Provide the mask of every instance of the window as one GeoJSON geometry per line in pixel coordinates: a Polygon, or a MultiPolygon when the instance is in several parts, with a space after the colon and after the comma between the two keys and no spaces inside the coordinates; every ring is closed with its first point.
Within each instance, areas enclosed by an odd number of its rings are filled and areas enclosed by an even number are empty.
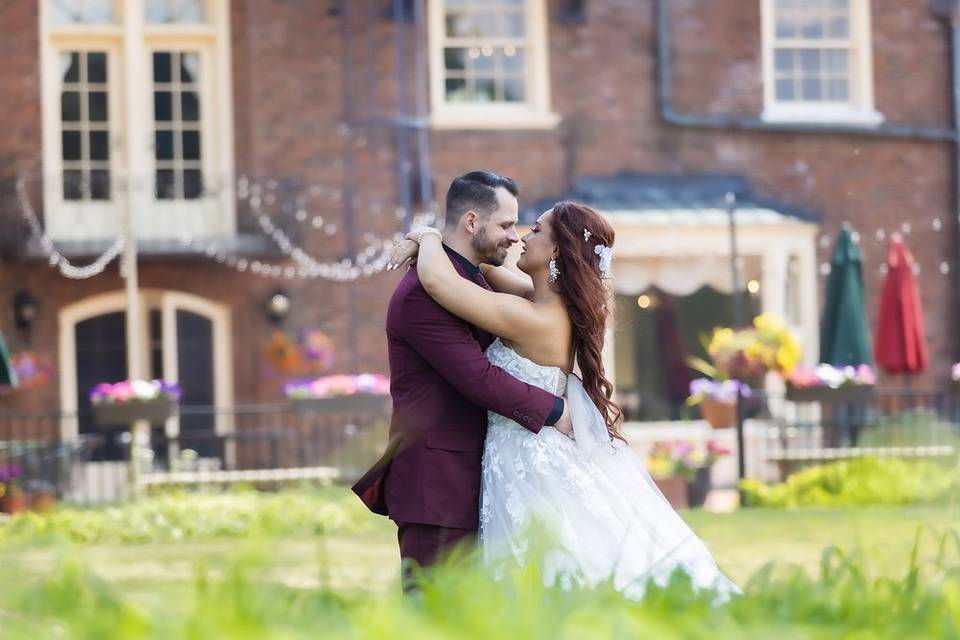
{"type": "Polygon", "coordinates": [[[546,57],[546,12],[544,0],[430,0],[431,97],[433,125],[439,127],[464,128],[509,128],[552,127],[559,119],[550,112],[546,57]]]}
{"type": "Polygon", "coordinates": [[[200,0],[146,0],[145,12],[146,22],[150,24],[201,24],[206,21],[205,17],[204,2],[200,0]]]}
{"type": "Polygon", "coordinates": [[[62,179],[63,196],[65,200],[110,200],[110,140],[108,86],[108,53],[104,51],[72,51],[60,53],[61,85],[60,100],[62,179]]]}
{"type": "Polygon", "coordinates": [[[877,124],[883,119],[873,108],[872,69],[870,37],[870,0],[763,0],[764,28],[765,120],[862,123],[866,125],[877,124]]]}
{"type": "Polygon", "coordinates": [[[114,13],[114,0],[50,0],[50,20],[53,25],[113,24],[115,20],[114,13]]]}
{"type": "Polygon", "coordinates": [[[153,54],[155,145],[156,172],[155,177],[155,196],[159,199],[195,199],[203,194],[203,185],[201,154],[200,107],[199,75],[200,55],[194,52],[160,51],[153,54]]]}
{"type": "Polygon", "coordinates": [[[181,231],[197,237],[228,236],[235,234],[235,202],[228,188],[213,189],[211,185],[232,185],[232,116],[228,0],[43,0],[41,5],[43,85],[44,174],[51,182],[43,204],[47,231],[55,240],[84,241],[115,239],[123,206],[135,208],[138,232],[145,239],[171,239],[181,231]]]}

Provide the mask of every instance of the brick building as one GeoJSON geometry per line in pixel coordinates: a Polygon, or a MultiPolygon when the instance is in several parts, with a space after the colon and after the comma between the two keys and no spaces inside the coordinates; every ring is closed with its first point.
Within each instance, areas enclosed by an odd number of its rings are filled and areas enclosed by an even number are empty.
{"type": "Polygon", "coordinates": [[[4,409],[81,408],[90,383],[127,376],[123,284],[116,259],[94,278],[66,278],[57,265],[90,263],[116,243],[124,211],[133,211],[138,230],[142,361],[138,375],[181,379],[189,403],[227,406],[277,400],[283,380],[300,374],[273,361],[318,331],[334,343],[333,361],[309,365],[335,372],[386,371],[383,313],[397,276],[375,266],[378,240],[390,238],[415,213],[429,211],[452,177],[472,168],[488,167],[518,180],[526,207],[572,194],[599,205],[618,228],[617,284],[623,309],[612,341],[617,381],[625,397],[644,396],[635,415],[656,419],[670,412],[655,331],[657,299],[670,298],[686,341],[729,318],[729,254],[724,198],[729,191],[738,196],[743,286],[750,285],[752,308],[782,312],[812,345],[833,238],[844,221],[859,232],[872,328],[888,237],[900,230],[917,258],[932,363],[917,385],[940,387],[957,352],[957,234],[951,24],[931,9],[950,4],[885,0],[172,0],[18,0],[0,3],[0,103],[7,125],[0,139],[0,328],[15,352],[31,351],[48,370],[45,380],[0,397],[4,409]],[[38,315],[29,328],[15,326],[12,299],[24,290],[37,301],[38,315]],[[279,335],[266,306],[279,289],[291,302],[279,335]],[[46,235],[30,232],[31,211],[46,235]]]}

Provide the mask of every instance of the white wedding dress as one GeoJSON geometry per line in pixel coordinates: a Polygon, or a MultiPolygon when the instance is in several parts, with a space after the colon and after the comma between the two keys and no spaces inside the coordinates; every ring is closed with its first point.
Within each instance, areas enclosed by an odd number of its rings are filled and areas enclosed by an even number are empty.
{"type": "Polygon", "coordinates": [[[646,470],[642,460],[620,441],[611,443],[603,419],[576,376],[564,374],[559,367],[538,365],[497,340],[485,352],[490,361],[523,381],[562,396],[566,390],[574,429],[573,439],[548,426],[535,435],[504,416],[490,412],[482,466],[479,541],[484,562],[499,571],[512,565],[524,566],[531,557],[537,557],[545,584],[592,586],[607,581],[629,598],[641,599],[648,579],[664,585],[676,568],[684,569],[696,589],[711,588],[724,596],[741,591],[721,573],[708,550],[665,499],[646,470]],[[538,532],[534,541],[529,532],[538,532]]]}

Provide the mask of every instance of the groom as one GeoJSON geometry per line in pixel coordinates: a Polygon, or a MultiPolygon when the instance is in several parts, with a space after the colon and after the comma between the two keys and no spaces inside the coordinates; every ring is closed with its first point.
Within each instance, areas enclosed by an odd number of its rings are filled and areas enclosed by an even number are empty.
{"type": "MultiPolygon", "coordinates": [[[[487,426],[487,409],[509,417],[536,434],[545,425],[553,425],[566,434],[572,429],[564,400],[515,378],[489,363],[483,352],[496,337],[447,312],[424,291],[415,269],[409,269],[392,295],[386,321],[393,407],[388,451],[352,489],[373,512],[389,517],[397,523],[400,554],[404,567],[405,589],[410,589],[409,565],[429,566],[456,543],[474,538],[478,527],[481,461],[487,426]]],[[[509,248],[518,241],[518,188],[513,180],[488,171],[473,171],[453,180],[446,197],[445,250],[460,275],[490,289],[477,266],[481,263],[502,265],[509,248]]]]}

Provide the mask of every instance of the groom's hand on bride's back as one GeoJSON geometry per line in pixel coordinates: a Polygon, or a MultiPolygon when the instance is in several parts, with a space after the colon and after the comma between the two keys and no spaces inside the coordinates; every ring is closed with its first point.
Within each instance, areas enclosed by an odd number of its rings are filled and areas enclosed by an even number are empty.
{"type": "Polygon", "coordinates": [[[560,417],[554,425],[556,429],[565,435],[571,435],[573,429],[570,414],[569,403],[564,397],[564,406],[563,411],[560,417]]]}

